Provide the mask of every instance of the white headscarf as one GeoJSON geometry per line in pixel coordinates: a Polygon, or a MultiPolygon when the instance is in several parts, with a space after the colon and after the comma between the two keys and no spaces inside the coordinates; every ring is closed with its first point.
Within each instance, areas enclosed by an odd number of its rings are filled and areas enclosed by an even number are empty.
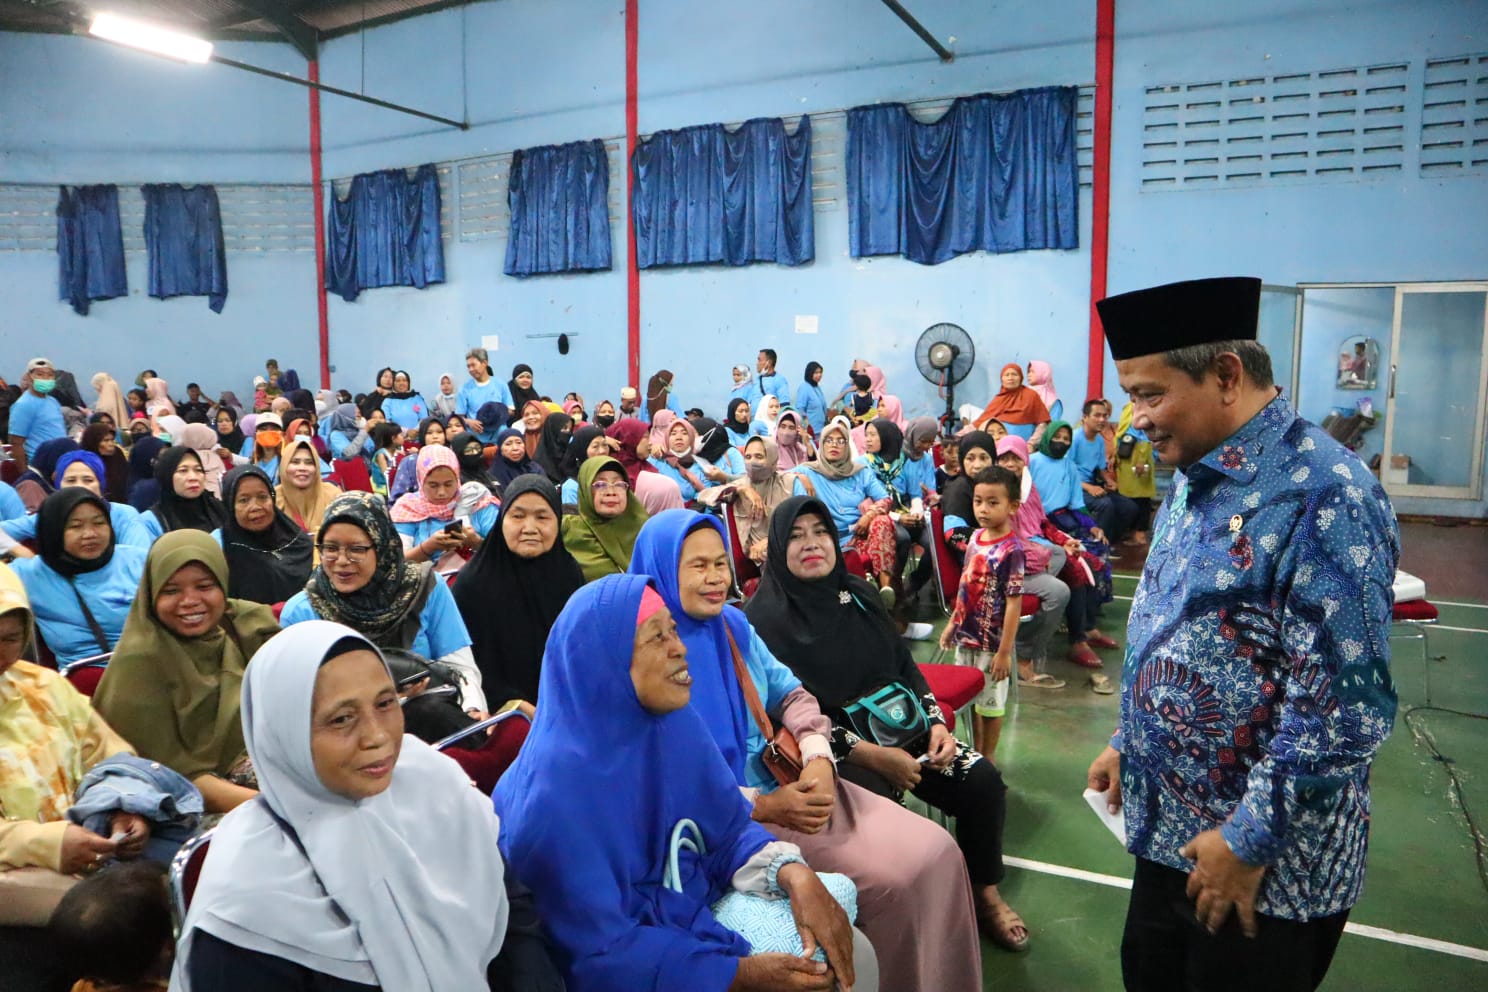
{"type": "Polygon", "coordinates": [[[215,835],[185,923],[170,989],[190,992],[187,970],[193,933],[200,929],[236,946],[280,957],[317,972],[398,992],[461,992],[486,986],[486,969],[504,941],[508,912],[502,859],[497,846],[498,822],[490,800],[474,789],[459,766],[414,737],[405,735],[389,788],[375,797],[353,802],[326,789],[316,773],[311,750],[312,697],[317,671],[338,642],[349,639],[381,656],[377,648],[345,625],[313,620],[284,629],[254,655],[242,686],[241,713],[246,744],[262,790],[262,798],[239,806],[223,820],[215,835]],[[309,860],[276,821],[273,812],[294,828],[309,860]]]}

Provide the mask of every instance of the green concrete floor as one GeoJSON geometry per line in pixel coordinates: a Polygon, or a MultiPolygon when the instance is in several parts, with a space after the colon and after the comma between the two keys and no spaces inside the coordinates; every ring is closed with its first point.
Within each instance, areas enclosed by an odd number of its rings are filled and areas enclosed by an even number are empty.
{"type": "MultiPolygon", "coordinates": [[[[1450,791],[1446,769],[1414,734],[1402,715],[1428,698],[1437,706],[1488,715],[1488,608],[1443,605],[1440,625],[1429,633],[1429,661],[1422,663],[1419,640],[1392,637],[1392,667],[1400,693],[1401,717],[1373,766],[1373,826],[1364,894],[1350,922],[1478,949],[1478,958],[1488,958],[1488,894],[1479,876],[1469,826],[1450,791]]],[[[1011,857],[1130,879],[1132,860],[1094,816],[1081,798],[1088,764],[1105,744],[1118,716],[1118,696],[1097,696],[1084,687],[1086,672],[1062,661],[1051,663],[1050,671],[1070,683],[1064,691],[1024,690],[1006,721],[996,758],[1010,788],[1005,853],[1011,857]]],[[[1127,902],[1125,890],[1011,866],[1002,891],[1030,925],[1034,942],[1028,954],[1013,955],[984,944],[985,989],[1007,992],[1120,992],[1119,943],[1127,902]]],[[[1323,988],[1338,990],[1407,989],[1488,990],[1488,962],[1347,933],[1323,988]]],[[[1455,765],[1476,823],[1488,830],[1488,733],[1483,721],[1423,710],[1410,718],[1455,765]]],[[[1135,576],[1117,575],[1117,600],[1107,606],[1102,630],[1121,641],[1135,576]]],[[[1106,673],[1119,683],[1120,650],[1105,651],[1106,673]]],[[[938,652],[932,642],[914,645],[917,661],[930,662],[938,652]]]]}

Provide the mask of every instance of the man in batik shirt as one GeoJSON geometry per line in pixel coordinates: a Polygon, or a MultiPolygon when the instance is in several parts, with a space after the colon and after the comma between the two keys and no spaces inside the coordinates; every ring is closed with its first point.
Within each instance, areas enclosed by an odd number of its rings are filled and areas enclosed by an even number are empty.
{"type": "Polygon", "coordinates": [[[1362,885],[1370,809],[1369,763],[1392,729],[1397,699],[1388,664],[1388,636],[1400,542],[1391,506],[1378,481],[1355,455],[1295,413],[1273,384],[1268,352],[1256,342],[1260,280],[1210,278],[1111,297],[1097,304],[1121,382],[1134,403],[1134,426],[1148,435],[1158,458],[1178,470],[1155,523],[1151,550],[1133,601],[1123,670],[1120,727],[1090,769],[1089,784],[1123,809],[1129,849],[1138,859],[1121,952],[1127,990],[1310,990],[1321,982],[1362,885]]]}

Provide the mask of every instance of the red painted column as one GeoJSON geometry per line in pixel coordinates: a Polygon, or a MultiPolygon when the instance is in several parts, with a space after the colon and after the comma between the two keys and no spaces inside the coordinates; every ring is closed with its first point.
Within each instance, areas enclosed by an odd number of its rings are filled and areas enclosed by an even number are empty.
{"type": "Polygon", "coordinates": [[[627,375],[628,384],[639,389],[640,383],[640,286],[635,231],[631,207],[634,190],[634,173],[632,164],[638,141],[638,73],[637,66],[638,44],[638,0],[626,0],[625,13],[625,63],[626,92],[625,103],[626,127],[626,200],[623,215],[627,233],[627,375]]]}
{"type": "MultiPolygon", "coordinates": [[[[320,91],[312,87],[309,91],[309,104],[310,152],[313,194],[315,261],[321,389],[331,388],[327,299],[324,280],[326,249],[326,215],[322,185],[322,165],[320,91]]],[[[308,77],[311,82],[319,83],[318,60],[308,62],[308,77]]]]}
{"type": "Polygon", "coordinates": [[[1095,97],[1093,143],[1093,190],[1087,398],[1102,395],[1105,353],[1103,333],[1094,302],[1107,296],[1108,235],[1110,191],[1110,166],[1115,0],[1097,0],[1095,97]]]}

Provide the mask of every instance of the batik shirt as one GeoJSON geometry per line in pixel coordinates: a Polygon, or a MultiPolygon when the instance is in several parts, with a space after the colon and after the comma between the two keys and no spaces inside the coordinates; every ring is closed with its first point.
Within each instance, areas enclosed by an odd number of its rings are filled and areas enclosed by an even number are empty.
{"type": "Polygon", "coordinates": [[[962,577],[949,623],[955,631],[956,644],[977,651],[998,651],[1006,615],[1008,598],[1022,595],[1025,565],[1025,547],[1013,531],[997,539],[989,538],[985,529],[978,529],[968,543],[962,577]]]}
{"type": "Polygon", "coordinates": [[[1247,863],[1266,866],[1256,909],[1272,917],[1302,921],[1342,912],[1356,902],[1361,890],[1370,809],[1368,775],[1371,760],[1392,729],[1397,699],[1388,664],[1388,636],[1400,537],[1384,489],[1358,458],[1278,398],[1203,459],[1174,476],[1173,488],[1156,518],[1153,543],[1132,606],[1122,678],[1121,724],[1111,743],[1120,751],[1128,848],[1133,854],[1183,871],[1193,867],[1178,851],[1196,835],[1217,827],[1233,852],[1247,863]]]}

